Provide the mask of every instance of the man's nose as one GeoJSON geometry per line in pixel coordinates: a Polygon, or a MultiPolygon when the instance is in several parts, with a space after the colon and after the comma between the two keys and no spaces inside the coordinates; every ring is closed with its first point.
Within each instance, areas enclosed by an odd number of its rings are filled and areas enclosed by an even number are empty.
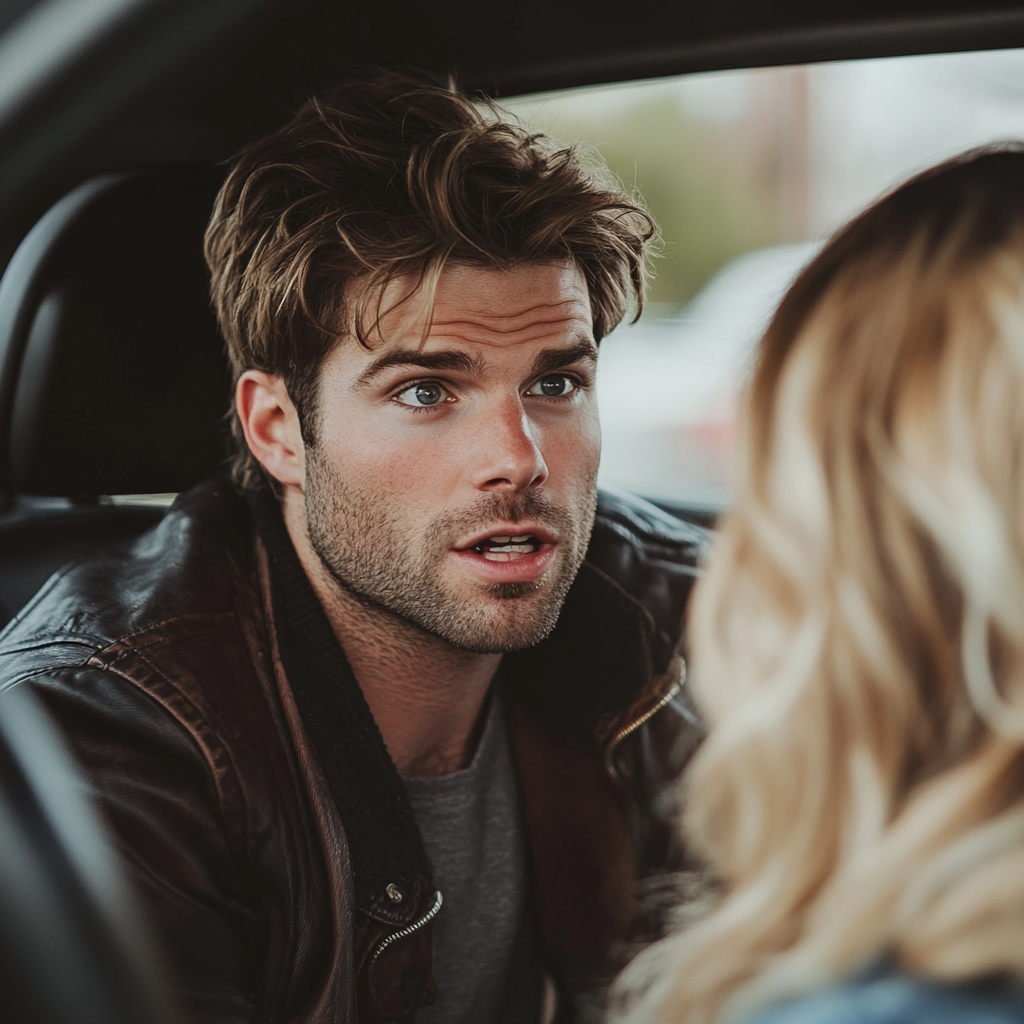
{"type": "Polygon", "coordinates": [[[541,451],[538,427],[529,418],[518,400],[506,400],[497,408],[492,407],[483,413],[479,422],[477,443],[474,447],[477,455],[472,482],[477,489],[516,491],[538,486],[546,480],[549,473],[541,451]]]}

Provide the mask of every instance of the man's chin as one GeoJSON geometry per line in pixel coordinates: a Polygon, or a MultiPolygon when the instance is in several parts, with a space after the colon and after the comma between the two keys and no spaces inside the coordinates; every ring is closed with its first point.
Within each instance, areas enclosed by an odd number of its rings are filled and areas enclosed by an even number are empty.
{"type": "Polygon", "coordinates": [[[439,615],[417,625],[458,649],[481,654],[506,654],[534,647],[555,629],[563,600],[554,601],[546,594],[539,602],[527,599],[535,589],[533,584],[500,584],[489,590],[492,600],[483,608],[478,606],[458,613],[452,609],[445,615],[443,605],[439,615]]]}
{"type": "Polygon", "coordinates": [[[501,632],[503,631],[445,634],[437,633],[438,638],[443,640],[453,647],[473,654],[503,655],[525,650],[535,646],[553,632],[554,624],[544,630],[501,632]]]}

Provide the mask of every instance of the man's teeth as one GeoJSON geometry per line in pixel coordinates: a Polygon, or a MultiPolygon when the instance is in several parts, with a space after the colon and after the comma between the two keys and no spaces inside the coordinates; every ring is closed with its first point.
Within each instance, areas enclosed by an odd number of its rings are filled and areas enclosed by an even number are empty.
{"type": "Polygon", "coordinates": [[[540,547],[540,542],[530,534],[517,536],[505,535],[498,535],[490,537],[476,545],[474,549],[486,559],[494,561],[511,561],[526,555],[535,553],[540,547]]]}

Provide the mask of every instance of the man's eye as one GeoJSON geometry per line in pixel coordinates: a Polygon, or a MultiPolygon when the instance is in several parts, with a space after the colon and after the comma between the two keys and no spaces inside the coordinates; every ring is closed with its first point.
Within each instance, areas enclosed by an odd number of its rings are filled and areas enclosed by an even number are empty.
{"type": "Polygon", "coordinates": [[[414,385],[399,393],[396,398],[400,403],[413,407],[428,407],[438,405],[445,397],[445,390],[440,384],[429,382],[414,385]]]}
{"type": "Polygon", "coordinates": [[[532,385],[526,394],[548,397],[564,397],[570,395],[579,388],[579,384],[575,379],[565,374],[551,374],[540,379],[532,385]]]}

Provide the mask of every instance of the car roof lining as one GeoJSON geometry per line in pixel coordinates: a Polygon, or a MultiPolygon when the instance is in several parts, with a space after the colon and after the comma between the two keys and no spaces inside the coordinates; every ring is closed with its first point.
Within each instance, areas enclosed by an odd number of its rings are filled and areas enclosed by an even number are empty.
{"type": "Polygon", "coordinates": [[[548,65],[511,67],[502,78],[505,94],[545,91],[576,86],[723,70],[814,63],[875,57],[888,57],[1024,46],[1024,9],[965,14],[961,13],[918,18],[884,19],[837,25],[804,25],[782,28],[761,34],[738,34],[599,56],[567,56],[548,65]]]}
{"type": "MultiPolygon", "coordinates": [[[[24,101],[25,118],[0,121],[0,267],[47,206],[81,181],[105,170],[178,161],[223,161],[248,141],[276,128],[304,98],[330,82],[378,67],[421,67],[439,73],[455,71],[465,87],[499,96],[700,71],[919,53],[1024,46],[1024,10],[1009,0],[993,0],[980,9],[965,0],[835,0],[827,5],[800,0],[717,0],[715,4],[659,0],[628,7],[618,0],[535,0],[482,4],[477,0],[401,0],[355,5],[326,0],[136,0],[125,0],[127,30],[95,44],[103,57],[60,69],[24,101]],[[67,112],[73,100],[79,104],[73,131],[67,112]],[[159,59],[139,59],[148,44],[159,59]],[[92,96],[86,117],[80,97],[92,96]]],[[[39,0],[32,12],[62,0],[39,0]]]]}

